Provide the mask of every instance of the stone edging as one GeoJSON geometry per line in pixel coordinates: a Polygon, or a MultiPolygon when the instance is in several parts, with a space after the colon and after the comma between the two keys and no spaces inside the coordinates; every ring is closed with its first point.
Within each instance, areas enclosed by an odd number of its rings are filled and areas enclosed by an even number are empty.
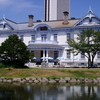
{"type": "Polygon", "coordinates": [[[1,77],[0,79],[0,83],[100,83],[100,78],[93,79],[83,78],[77,78],[79,79],[75,78],[66,77],[64,78],[54,79],[40,78],[31,77],[29,78],[7,78],[1,77]]]}

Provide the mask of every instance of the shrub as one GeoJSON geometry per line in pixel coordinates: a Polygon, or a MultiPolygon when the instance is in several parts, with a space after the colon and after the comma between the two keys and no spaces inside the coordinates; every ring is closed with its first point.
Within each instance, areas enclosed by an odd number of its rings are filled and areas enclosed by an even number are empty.
{"type": "Polygon", "coordinates": [[[2,63],[0,63],[0,68],[5,68],[5,65],[2,63]]]}

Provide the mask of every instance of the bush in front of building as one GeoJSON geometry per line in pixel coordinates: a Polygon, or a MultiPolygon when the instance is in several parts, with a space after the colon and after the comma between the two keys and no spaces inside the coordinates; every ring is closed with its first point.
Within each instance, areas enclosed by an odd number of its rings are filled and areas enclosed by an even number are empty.
{"type": "Polygon", "coordinates": [[[7,39],[1,44],[0,48],[0,52],[1,60],[5,66],[12,66],[16,68],[23,68],[25,63],[29,61],[29,55],[30,53],[28,49],[27,51],[27,47],[24,42],[20,39],[19,38],[16,34],[12,34],[14,35],[11,35],[7,38],[9,39],[7,39]]]}
{"type": "Polygon", "coordinates": [[[0,62],[0,68],[5,68],[5,65],[4,64],[0,62]]]}

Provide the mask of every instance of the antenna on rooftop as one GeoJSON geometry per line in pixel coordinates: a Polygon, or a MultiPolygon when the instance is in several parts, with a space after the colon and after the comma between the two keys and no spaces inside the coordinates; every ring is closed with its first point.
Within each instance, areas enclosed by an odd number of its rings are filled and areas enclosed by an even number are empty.
{"type": "Polygon", "coordinates": [[[91,11],[91,6],[89,6],[89,10],[91,11]]]}
{"type": "Polygon", "coordinates": [[[89,6],[89,11],[87,12],[93,12],[91,8],[91,6],[89,6]]]}

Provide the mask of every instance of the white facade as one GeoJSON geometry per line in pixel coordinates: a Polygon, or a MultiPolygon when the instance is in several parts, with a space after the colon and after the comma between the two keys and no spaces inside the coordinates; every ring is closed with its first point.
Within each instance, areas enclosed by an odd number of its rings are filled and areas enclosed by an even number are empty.
{"type": "Polygon", "coordinates": [[[63,12],[65,11],[70,12],[70,6],[69,8],[70,4],[69,5],[70,1],[71,0],[44,0],[44,20],[46,21],[59,20],[63,20],[63,12]]]}
{"type": "MultiPolygon", "coordinates": [[[[70,19],[67,24],[64,24],[64,20],[60,21],[56,21],[40,22],[33,22],[32,26],[29,27],[29,22],[25,23],[16,23],[9,20],[5,18],[2,18],[2,20],[0,20],[0,44],[5,41],[8,37],[9,35],[16,34],[20,37],[27,46],[30,51],[34,52],[36,59],[37,62],[41,62],[41,58],[44,57],[51,57],[55,59],[56,61],[57,57],[61,57],[66,58],[61,62],[64,64],[72,63],[85,64],[87,63],[87,58],[80,54],[76,56],[75,56],[67,51],[69,47],[67,43],[67,39],[71,38],[75,39],[77,36],[77,34],[79,34],[83,31],[81,30],[86,30],[90,28],[92,28],[95,30],[100,30],[100,18],[96,15],[90,10],[88,12],[83,18],[79,19],[70,19]]],[[[95,63],[100,64],[100,53],[96,55],[95,59],[95,63]]]]}

